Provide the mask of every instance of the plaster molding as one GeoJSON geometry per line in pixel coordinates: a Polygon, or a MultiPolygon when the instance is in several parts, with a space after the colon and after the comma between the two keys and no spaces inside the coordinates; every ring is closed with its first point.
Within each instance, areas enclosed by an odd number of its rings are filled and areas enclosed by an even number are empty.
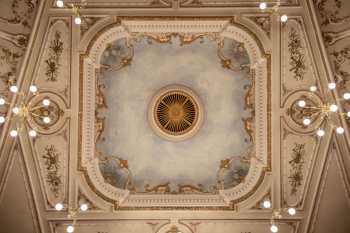
{"type": "Polygon", "coordinates": [[[81,166],[86,169],[87,175],[93,186],[92,188],[97,190],[109,200],[115,200],[122,208],[145,207],[170,207],[174,206],[183,207],[219,207],[230,208],[231,204],[245,199],[255,192],[257,187],[265,176],[265,170],[268,165],[268,121],[267,107],[268,105],[268,95],[267,91],[268,79],[268,71],[267,67],[269,62],[260,43],[244,26],[226,20],[204,20],[188,21],[176,20],[166,21],[156,20],[146,21],[126,20],[121,22],[123,26],[113,25],[109,26],[99,34],[95,35],[95,39],[92,39],[85,55],[82,55],[82,61],[83,105],[82,111],[83,115],[82,126],[82,133],[81,166]],[[121,38],[129,38],[132,34],[143,33],[182,33],[186,34],[209,33],[219,33],[220,36],[230,38],[240,42],[244,43],[254,70],[256,86],[255,89],[255,109],[256,113],[255,126],[255,132],[256,152],[251,161],[251,168],[244,182],[230,189],[220,191],[220,195],[146,195],[138,195],[130,194],[129,191],[116,188],[105,182],[98,168],[98,160],[94,154],[95,92],[95,79],[96,71],[99,67],[101,55],[108,43],[121,38]]]}

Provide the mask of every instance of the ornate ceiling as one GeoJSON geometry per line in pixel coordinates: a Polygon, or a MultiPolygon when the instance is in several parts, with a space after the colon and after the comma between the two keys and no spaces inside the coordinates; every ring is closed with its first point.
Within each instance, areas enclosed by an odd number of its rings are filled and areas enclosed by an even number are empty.
{"type": "Polygon", "coordinates": [[[350,64],[350,36],[348,22],[350,18],[350,3],[344,0],[291,0],[269,1],[267,10],[258,9],[260,1],[218,0],[149,0],[113,1],[109,0],[65,1],[65,7],[59,9],[53,1],[21,0],[7,0],[0,3],[0,94],[8,104],[0,105],[0,111],[6,122],[1,124],[0,167],[0,217],[1,232],[66,232],[67,226],[74,224],[75,232],[108,233],[116,232],[183,233],[269,232],[272,218],[280,232],[349,232],[350,194],[349,119],[345,116],[350,106],[341,96],[349,90],[350,64]],[[340,115],[318,110],[318,106],[338,103],[340,115]],[[293,206],[298,213],[290,217],[285,210],[293,206]],[[263,200],[271,200],[272,208],[263,208],[263,200]],[[16,95],[8,90],[15,84],[20,89],[16,95]],[[74,18],[79,13],[83,23],[76,25],[74,18]],[[88,211],[77,211],[82,204],[88,204],[88,211]],[[39,91],[34,93],[28,88],[35,83],[39,91]],[[337,83],[334,91],[327,88],[330,82],[337,83]],[[335,133],[340,125],[346,130],[343,134],[335,133]],[[62,211],[54,210],[57,203],[63,203],[62,211]],[[15,106],[25,113],[16,116],[15,106]],[[325,136],[317,136],[320,128],[324,129],[325,136]],[[285,23],[280,18],[282,14],[289,15],[285,23]],[[299,99],[305,100],[305,107],[300,106],[299,99]],[[11,135],[15,128],[18,136],[11,135]]]}

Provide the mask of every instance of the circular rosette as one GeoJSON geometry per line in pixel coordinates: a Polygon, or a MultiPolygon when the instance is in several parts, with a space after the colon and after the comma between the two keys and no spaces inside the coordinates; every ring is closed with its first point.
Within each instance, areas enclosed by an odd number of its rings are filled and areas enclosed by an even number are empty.
{"type": "Polygon", "coordinates": [[[314,131],[319,127],[323,120],[325,115],[322,109],[323,104],[319,96],[315,94],[305,91],[297,92],[290,95],[287,99],[285,103],[285,107],[284,118],[288,126],[296,131],[305,133],[314,131]]]}
{"type": "Polygon", "coordinates": [[[36,95],[29,101],[28,108],[28,123],[30,126],[32,128],[43,134],[50,134],[55,132],[61,129],[64,124],[66,118],[66,114],[64,110],[66,109],[66,104],[62,98],[50,92],[45,93],[43,92],[37,95],[36,95]]]}

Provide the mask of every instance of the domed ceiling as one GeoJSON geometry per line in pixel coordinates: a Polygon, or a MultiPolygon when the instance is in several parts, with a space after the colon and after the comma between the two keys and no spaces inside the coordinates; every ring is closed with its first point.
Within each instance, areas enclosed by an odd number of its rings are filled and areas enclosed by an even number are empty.
{"type": "Polygon", "coordinates": [[[349,144],[350,89],[348,80],[350,71],[349,40],[349,2],[345,0],[292,0],[266,1],[265,9],[262,1],[220,0],[86,0],[82,1],[64,0],[41,1],[37,0],[0,0],[0,226],[7,232],[67,232],[110,233],[114,232],[153,233],[258,233],[273,231],[292,233],[321,232],[348,233],[350,167],[349,144]]]}

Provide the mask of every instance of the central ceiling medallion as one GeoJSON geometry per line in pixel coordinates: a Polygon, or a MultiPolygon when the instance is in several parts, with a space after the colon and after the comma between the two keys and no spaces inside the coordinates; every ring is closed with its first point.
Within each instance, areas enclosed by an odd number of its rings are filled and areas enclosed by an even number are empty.
{"type": "Polygon", "coordinates": [[[175,141],[179,141],[187,139],[195,134],[198,130],[201,124],[203,118],[201,102],[196,94],[192,90],[185,86],[179,85],[171,85],[165,87],[158,91],[156,95],[152,99],[149,112],[149,117],[152,127],[158,135],[168,140],[175,141]]]}

